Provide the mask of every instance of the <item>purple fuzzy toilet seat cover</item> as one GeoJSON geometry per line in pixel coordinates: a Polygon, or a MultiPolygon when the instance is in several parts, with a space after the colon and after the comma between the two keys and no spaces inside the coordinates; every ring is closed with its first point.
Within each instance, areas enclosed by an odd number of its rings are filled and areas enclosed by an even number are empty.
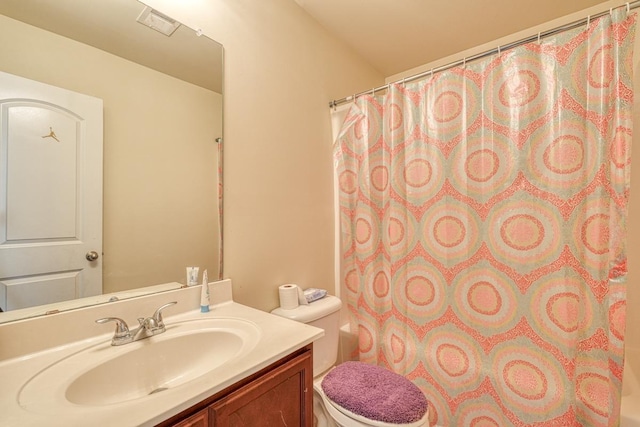
{"type": "Polygon", "coordinates": [[[395,424],[406,424],[418,421],[427,413],[427,401],[424,395],[417,386],[404,377],[381,367],[360,362],[344,362],[333,369],[325,376],[321,384],[323,391],[331,401],[345,409],[356,414],[372,420],[395,424]]]}

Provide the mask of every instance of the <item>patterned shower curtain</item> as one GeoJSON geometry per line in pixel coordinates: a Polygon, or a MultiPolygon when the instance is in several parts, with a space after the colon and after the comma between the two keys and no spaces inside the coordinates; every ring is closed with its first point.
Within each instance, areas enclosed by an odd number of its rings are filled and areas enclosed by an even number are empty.
{"type": "Polygon", "coordinates": [[[430,403],[432,426],[616,426],[619,420],[625,317],[625,242],[632,122],[632,48],[636,15],[617,10],[584,26],[501,53],[491,58],[442,72],[416,83],[393,85],[384,96],[360,96],[348,113],[334,148],[339,191],[341,239],[341,277],[353,323],[359,334],[359,359],[389,368],[410,378],[424,391],[430,403]]]}

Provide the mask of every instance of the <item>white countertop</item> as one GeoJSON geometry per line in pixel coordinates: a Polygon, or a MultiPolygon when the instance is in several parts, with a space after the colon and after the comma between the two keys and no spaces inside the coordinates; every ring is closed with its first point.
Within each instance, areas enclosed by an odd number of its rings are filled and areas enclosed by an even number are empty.
{"type": "MultiPolygon", "coordinates": [[[[321,337],[323,330],[286,319],[229,301],[211,307],[210,313],[200,313],[199,308],[172,316],[165,315],[165,324],[193,319],[216,318],[238,318],[255,324],[260,329],[261,335],[256,347],[246,355],[231,361],[185,384],[176,387],[168,391],[121,403],[101,406],[77,405],[67,402],[55,408],[22,407],[17,399],[23,385],[37,373],[61,359],[93,345],[111,340],[112,332],[13,358],[0,362],[1,393],[0,398],[0,426],[14,427],[43,426],[70,426],[91,424],[109,426],[152,426],[172,416],[271,364],[321,337]]],[[[117,382],[118,372],[113,372],[113,379],[117,382]]]]}

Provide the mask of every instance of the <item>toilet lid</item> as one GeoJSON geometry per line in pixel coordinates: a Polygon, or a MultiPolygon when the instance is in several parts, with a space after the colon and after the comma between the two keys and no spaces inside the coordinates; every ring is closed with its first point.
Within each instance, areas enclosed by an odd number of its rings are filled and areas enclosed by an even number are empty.
{"type": "Polygon", "coordinates": [[[420,420],[427,411],[427,401],[424,395],[417,386],[404,377],[381,367],[360,362],[344,362],[329,372],[322,381],[321,386],[327,397],[335,404],[353,413],[372,420],[395,424],[409,424],[420,420]]]}

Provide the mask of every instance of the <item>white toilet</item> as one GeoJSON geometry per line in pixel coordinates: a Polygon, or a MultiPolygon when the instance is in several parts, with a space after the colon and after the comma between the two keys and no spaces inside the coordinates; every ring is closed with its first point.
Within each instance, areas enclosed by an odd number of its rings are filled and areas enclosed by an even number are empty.
{"type": "MultiPolygon", "coordinates": [[[[381,368],[358,362],[348,362],[335,368],[332,374],[328,375],[337,360],[339,335],[339,312],[341,305],[341,300],[334,296],[327,296],[308,305],[303,305],[291,310],[276,309],[271,312],[277,315],[324,329],[325,335],[313,343],[314,405],[314,414],[317,420],[317,427],[425,427],[429,425],[426,400],[418,388],[403,377],[381,368]],[[384,378],[401,383],[403,387],[407,387],[409,392],[413,393],[414,398],[417,392],[421,401],[418,408],[411,408],[414,420],[395,420],[395,414],[388,414],[394,418],[394,422],[378,420],[388,418],[380,415],[379,407],[369,409],[379,409],[371,411],[356,405],[356,410],[352,411],[342,406],[329,398],[327,394],[335,395],[337,390],[346,394],[348,400],[349,390],[360,395],[375,395],[374,388],[378,388],[379,383],[372,387],[369,394],[367,389],[368,384],[359,384],[355,388],[351,382],[362,376],[358,373],[352,376],[350,369],[357,370],[361,368],[367,371],[373,370],[384,378]],[[325,388],[329,393],[324,390],[322,384],[326,376],[325,388]],[[339,370],[344,370],[343,375],[337,375],[339,370]],[[375,411],[376,415],[367,416],[375,411]],[[417,412],[420,418],[415,420],[417,412]],[[343,388],[341,382],[345,378],[343,388]],[[358,389],[359,393],[354,392],[358,389]]],[[[351,396],[356,398],[360,396],[351,396]]]]}

